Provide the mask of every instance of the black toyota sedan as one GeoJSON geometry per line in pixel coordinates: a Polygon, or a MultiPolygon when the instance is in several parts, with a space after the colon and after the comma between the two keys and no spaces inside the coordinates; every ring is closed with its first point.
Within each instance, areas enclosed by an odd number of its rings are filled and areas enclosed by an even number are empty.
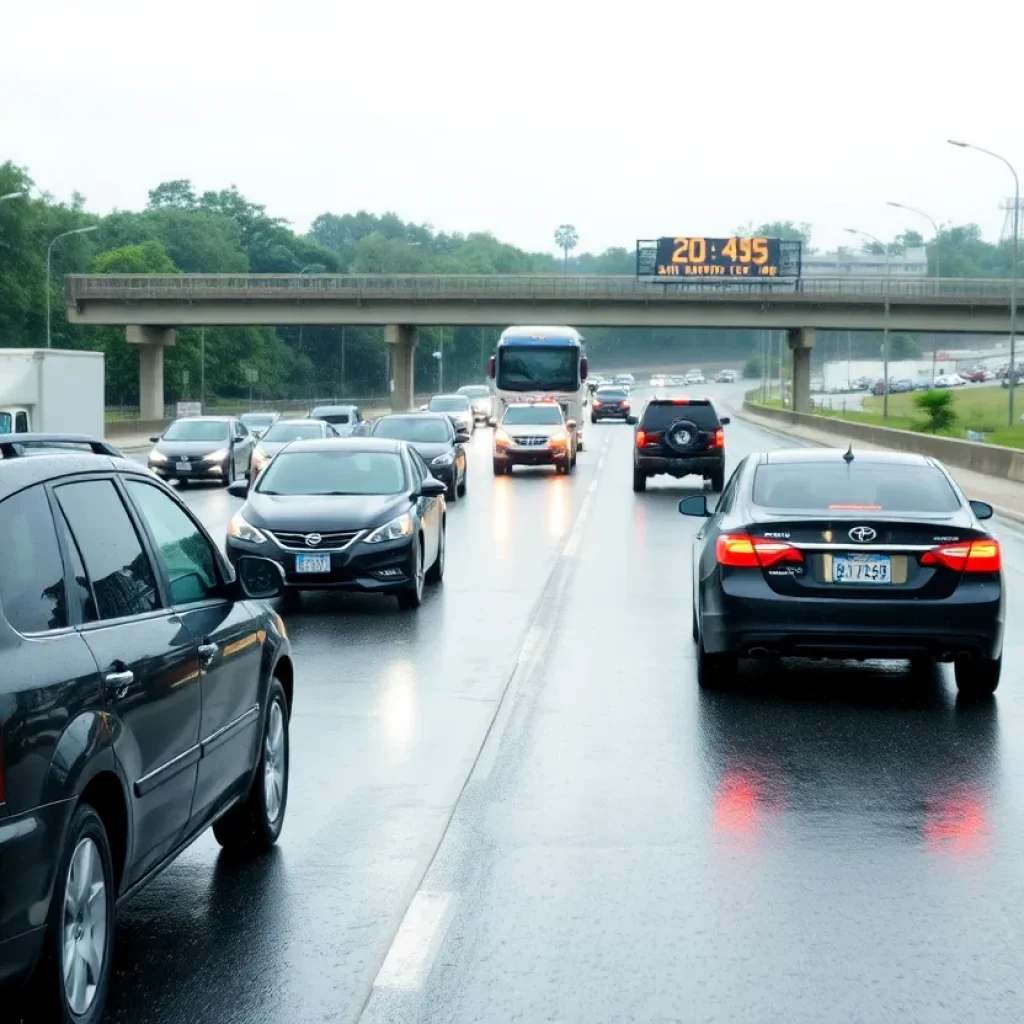
{"type": "Polygon", "coordinates": [[[747,456],[737,468],[712,513],[703,494],[681,500],[681,513],[705,518],[694,545],[693,626],[699,680],[704,686],[728,679],[740,658],[788,655],[833,658],[910,659],[912,667],[929,671],[936,660],[953,662],[957,687],[966,697],[990,696],[1000,677],[1003,630],[1003,591],[1000,544],[982,524],[994,514],[990,504],[968,500],[938,461],[911,453],[791,449],[747,456]]]}
{"type": "Polygon", "coordinates": [[[406,441],[421,455],[429,467],[431,474],[446,484],[448,502],[465,496],[467,487],[467,458],[464,445],[470,441],[469,433],[458,428],[448,415],[437,413],[386,414],[374,423],[370,432],[373,437],[397,439],[406,441]]]}
{"type": "Polygon", "coordinates": [[[166,480],[175,479],[182,483],[193,481],[213,481],[228,485],[236,479],[247,476],[256,439],[239,419],[227,416],[184,417],[171,423],[162,434],[150,438],[155,444],[148,457],[148,466],[159,477],[166,480]]]}
{"type": "Polygon", "coordinates": [[[285,594],[294,598],[301,590],[327,589],[356,590],[394,595],[402,609],[416,609],[422,602],[424,583],[440,583],[444,573],[446,530],[445,484],[433,477],[421,456],[405,442],[376,438],[339,438],[293,442],[276,455],[249,491],[242,481],[231,486],[230,493],[248,499],[229,523],[225,552],[234,564],[244,555],[259,555],[277,562],[285,572],[285,594]]]}
{"type": "Polygon", "coordinates": [[[604,419],[620,419],[625,423],[630,415],[631,405],[628,392],[624,387],[610,386],[604,386],[597,389],[591,402],[591,422],[595,423],[604,419]]]}

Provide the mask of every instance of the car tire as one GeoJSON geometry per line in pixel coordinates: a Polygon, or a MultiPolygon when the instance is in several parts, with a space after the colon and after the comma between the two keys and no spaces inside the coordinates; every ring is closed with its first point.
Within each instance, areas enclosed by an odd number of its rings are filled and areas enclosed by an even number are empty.
{"type": "Polygon", "coordinates": [[[721,493],[724,488],[725,479],[724,478],[724,468],[720,468],[712,473],[709,479],[711,491],[715,493],[721,493]]]}
{"type": "Polygon", "coordinates": [[[958,693],[966,698],[977,699],[992,696],[998,686],[1001,670],[1001,657],[994,659],[983,658],[954,662],[954,671],[958,693]]]}
{"type": "Polygon", "coordinates": [[[445,493],[446,500],[450,503],[456,502],[458,498],[457,471],[455,471],[445,493]]]}
{"type": "Polygon", "coordinates": [[[441,583],[444,576],[446,556],[446,522],[442,520],[439,538],[439,543],[438,554],[433,564],[426,573],[425,580],[426,584],[435,585],[441,583]]]}
{"type": "Polygon", "coordinates": [[[567,457],[566,460],[560,463],[556,464],[557,473],[561,475],[568,475],[571,468],[571,460],[567,457]]]}
{"type": "Polygon", "coordinates": [[[591,414],[590,421],[592,424],[596,424],[598,422],[597,417],[596,417],[592,415],[591,414]]]}
{"type": "Polygon", "coordinates": [[[503,463],[497,460],[493,460],[493,475],[498,476],[507,475],[507,466],[503,463]]]}
{"type": "Polygon", "coordinates": [[[645,472],[634,468],[633,475],[633,492],[641,493],[646,490],[647,476],[645,472]]]}
{"type": "Polygon", "coordinates": [[[103,1017],[112,969],[115,921],[113,860],[105,827],[97,811],[89,803],[81,803],[74,811],[68,826],[65,844],[59,861],[49,910],[44,948],[28,996],[42,1012],[39,1019],[71,1024],[99,1024],[103,1017]],[[81,955],[89,943],[93,961],[98,947],[99,965],[91,970],[81,955]],[[68,982],[84,977],[88,980],[85,993],[68,982]],[[65,925],[66,913],[77,905],[73,925],[65,925]],[[69,952],[74,958],[71,964],[65,964],[69,952]],[[83,886],[90,892],[87,900],[83,886]]]}
{"type": "Polygon", "coordinates": [[[585,451],[585,444],[583,439],[584,438],[580,437],[577,443],[577,451],[585,451]]]}
{"type": "Polygon", "coordinates": [[[457,489],[459,497],[463,498],[466,496],[468,485],[468,466],[464,467],[462,479],[457,489]]]}
{"type": "Polygon", "coordinates": [[[282,830],[287,807],[289,771],[289,739],[287,698],[279,678],[273,677],[269,689],[261,734],[260,755],[248,795],[243,803],[234,806],[213,824],[213,833],[218,843],[228,852],[243,856],[252,856],[264,853],[276,844],[282,830]]]}
{"type": "Polygon", "coordinates": [[[692,626],[691,630],[694,643],[699,643],[699,628],[696,608],[695,604],[692,610],[692,626]]]}
{"type": "Polygon", "coordinates": [[[235,476],[234,457],[229,455],[222,477],[222,485],[227,488],[234,480],[235,476]]]}
{"type": "Polygon", "coordinates": [[[702,640],[698,639],[697,654],[697,679],[699,686],[705,689],[717,689],[725,687],[733,681],[738,665],[738,659],[733,655],[725,653],[710,654],[705,650],[702,640]]]}
{"type": "Polygon", "coordinates": [[[418,609],[422,604],[425,573],[423,566],[423,551],[421,542],[417,540],[414,545],[413,552],[413,581],[395,594],[400,610],[411,611],[418,609]]]}

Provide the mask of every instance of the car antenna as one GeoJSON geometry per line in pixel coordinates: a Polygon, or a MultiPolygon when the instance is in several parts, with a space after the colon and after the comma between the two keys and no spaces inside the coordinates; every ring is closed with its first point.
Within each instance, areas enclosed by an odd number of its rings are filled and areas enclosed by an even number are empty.
{"type": "Polygon", "coordinates": [[[851,441],[847,450],[843,456],[844,461],[849,465],[854,459],[854,454],[852,450],[852,443],[851,441]]]}

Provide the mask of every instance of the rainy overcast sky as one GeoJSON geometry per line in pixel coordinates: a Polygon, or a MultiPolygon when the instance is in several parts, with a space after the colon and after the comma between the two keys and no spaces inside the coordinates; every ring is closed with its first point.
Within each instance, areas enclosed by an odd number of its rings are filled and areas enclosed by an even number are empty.
{"type": "Polygon", "coordinates": [[[523,0],[504,5],[459,0],[373,2],[192,0],[147,5],[136,0],[50,0],[45,4],[7,4],[0,21],[0,157],[28,168],[39,187],[62,199],[81,191],[93,211],[142,207],[149,189],[165,179],[190,178],[200,190],[234,186],[303,231],[320,212],[387,211],[449,231],[487,231],[529,250],[553,250],[553,228],[571,221],[590,252],[666,234],[727,234],[749,221],[785,219],[811,222],[816,247],[850,243],[845,226],[888,237],[909,226],[930,234],[927,222],[884,206],[887,199],[918,206],[941,223],[977,222],[993,240],[1003,226],[999,203],[1014,192],[1010,171],[990,157],[946,145],[957,137],[1000,153],[1024,169],[1024,139],[1013,98],[1019,96],[1020,35],[1009,5],[981,2],[952,10],[916,0],[840,4],[816,2],[523,0]]]}

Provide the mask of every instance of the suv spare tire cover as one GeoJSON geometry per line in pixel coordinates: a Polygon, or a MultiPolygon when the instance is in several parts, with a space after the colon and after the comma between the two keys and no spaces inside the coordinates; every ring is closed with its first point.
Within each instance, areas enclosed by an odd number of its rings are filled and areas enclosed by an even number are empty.
{"type": "Polygon", "coordinates": [[[700,430],[694,422],[686,419],[679,419],[672,422],[665,432],[664,437],[668,446],[679,452],[689,453],[698,448],[700,443],[700,430]]]}

